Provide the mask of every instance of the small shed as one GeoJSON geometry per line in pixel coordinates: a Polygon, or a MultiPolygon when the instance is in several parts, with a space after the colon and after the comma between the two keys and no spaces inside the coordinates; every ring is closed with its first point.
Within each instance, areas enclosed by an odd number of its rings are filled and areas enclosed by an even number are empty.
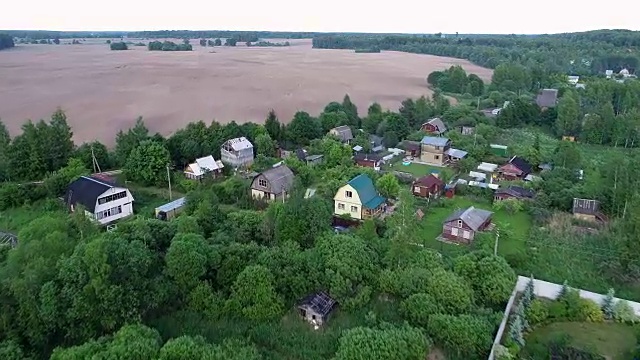
{"type": "Polygon", "coordinates": [[[506,157],[508,157],[508,148],[506,145],[494,144],[490,144],[491,153],[497,156],[506,157]]]}
{"type": "Polygon", "coordinates": [[[186,203],[186,199],[187,198],[183,197],[158,207],[155,210],[155,214],[156,218],[162,220],[166,221],[171,219],[175,217],[183,210],[186,203]]]}
{"type": "Polygon", "coordinates": [[[323,291],[308,296],[299,303],[298,308],[301,317],[311,324],[317,329],[327,321],[330,314],[337,305],[337,302],[325,292],[323,291]]]}

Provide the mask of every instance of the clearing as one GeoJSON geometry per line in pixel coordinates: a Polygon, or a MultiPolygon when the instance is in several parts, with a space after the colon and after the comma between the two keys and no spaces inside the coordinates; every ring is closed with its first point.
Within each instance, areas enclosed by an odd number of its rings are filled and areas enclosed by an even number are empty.
{"type": "MultiPolygon", "coordinates": [[[[631,351],[635,348],[636,340],[632,327],[624,324],[616,323],[593,323],[571,322],[558,322],[534,330],[527,338],[527,344],[541,343],[545,343],[550,340],[566,334],[572,338],[571,345],[583,350],[592,349],[611,360],[625,360],[630,358],[631,351]]],[[[527,345],[525,350],[532,345],[527,345]]]]}
{"type": "Polygon", "coordinates": [[[149,52],[146,47],[131,46],[129,51],[111,51],[101,38],[79,45],[20,45],[0,53],[0,117],[15,136],[25,120],[47,118],[59,107],[66,111],[76,142],[99,140],[113,146],[116,131],[132,126],[137,116],[143,116],[151,131],[167,135],[191,121],[262,122],[272,107],[283,121],[288,122],[296,111],[303,110],[315,116],[331,101],[340,101],[347,92],[363,114],[372,102],[377,101],[385,108],[398,109],[401,101],[409,97],[430,96],[432,92],[427,86],[426,77],[430,72],[458,65],[488,81],[493,71],[460,59],[386,51],[378,54],[357,54],[352,50],[311,49],[311,40],[295,40],[290,47],[202,47],[192,39],[193,52],[149,52]]]}

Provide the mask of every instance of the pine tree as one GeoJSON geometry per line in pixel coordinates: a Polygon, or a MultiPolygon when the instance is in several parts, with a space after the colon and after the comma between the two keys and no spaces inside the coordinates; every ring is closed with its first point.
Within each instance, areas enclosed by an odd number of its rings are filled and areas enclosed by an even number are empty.
{"type": "Polygon", "coordinates": [[[525,288],[522,299],[522,302],[525,308],[529,308],[529,307],[535,296],[534,291],[534,279],[532,274],[525,288]]]}
{"type": "Polygon", "coordinates": [[[561,299],[561,298],[565,297],[569,290],[569,288],[567,280],[566,279],[563,283],[562,287],[558,294],[557,299],[561,299]]]}
{"type": "Polygon", "coordinates": [[[522,326],[523,331],[529,329],[529,324],[526,318],[525,312],[525,308],[524,304],[521,302],[517,305],[516,311],[516,315],[520,318],[522,326]]]}
{"type": "Polygon", "coordinates": [[[518,315],[516,314],[513,319],[510,328],[510,338],[515,342],[522,347],[526,344],[525,343],[523,333],[523,325],[522,318],[518,315]]]}
{"type": "Polygon", "coordinates": [[[613,319],[614,313],[614,308],[615,302],[614,298],[615,292],[613,288],[610,288],[606,296],[603,300],[602,305],[602,310],[606,319],[609,320],[613,319]]]}

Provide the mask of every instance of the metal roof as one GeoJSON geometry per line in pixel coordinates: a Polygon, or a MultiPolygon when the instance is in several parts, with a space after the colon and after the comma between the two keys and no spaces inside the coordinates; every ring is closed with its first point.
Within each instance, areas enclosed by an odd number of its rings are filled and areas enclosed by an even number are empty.
{"type": "Polygon", "coordinates": [[[365,174],[360,174],[347,183],[355,189],[358,195],[363,206],[370,209],[375,209],[382,204],[386,200],[381,196],[380,196],[374,186],[373,182],[370,177],[365,174]]]}
{"type": "Polygon", "coordinates": [[[253,148],[253,146],[249,140],[245,137],[238,137],[240,138],[236,138],[228,140],[227,139],[227,143],[236,151],[242,150],[244,149],[253,148]]]}
{"type": "Polygon", "coordinates": [[[186,204],[186,198],[184,197],[175,200],[166,204],[160,206],[156,208],[156,211],[161,211],[166,213],[167,212],[180,208],[186,204]]]}
{"type": "Polygon", "coordinates": [[[421,143],[426,145],[439,146],[446,146],[449,142],[450,141],[448,138],[438,137],[426,136],[422,139],[421,143]]]}
{"type": "Polygon", "coordinates": [[[300,304],[298,308],[308,308],[312,310],[321,316],[324,320],[334,308],[337,303],[334,299],[329,296],[326,292],[321,292],[307,296],[300,304]]]}
{"type": "Polygon", "coordinates": [[[294,174],[288,166],[284,165],[280,165],[266,170],[261,173],[268,181],[271,187],[271,191],[275,194],[279,194],[290,189],[293,184],[294,180],[294,174]]]}
{"type": "Polygon", "coordinates": [[[444,221],[448,222],[456,220],[461,220],[467,225],[475,231],[477,231],[483,223],[492,216],[493,213],[489,211],[476,208],[472,206],[468,208],[463,210],[462,209],[455,212],[444,221]]]}
{"type": "Polygon", "coordinates": [[[189,166],[193,171],[194,175],[199,176],[211,171],[222,169],[224,166],[221,161],[216,161],[211,154],[208,156],[196,159],[194,163],[190,164],[189,166]]]}
{"type": "Polygon", "coordinates": [[[458,158],[460,159],[466,157],[468,153],[465,151],[457,149],[451,148],[448,150],[447,150],[446,154],[453,157],[458,158]]]}
{"type": "Polygon", "coordinates": [[[499,166],[497,164],[482,162],[480,163],[482,164],[478,165],[477,170],[488,172],[495,172],[499,166]]]}

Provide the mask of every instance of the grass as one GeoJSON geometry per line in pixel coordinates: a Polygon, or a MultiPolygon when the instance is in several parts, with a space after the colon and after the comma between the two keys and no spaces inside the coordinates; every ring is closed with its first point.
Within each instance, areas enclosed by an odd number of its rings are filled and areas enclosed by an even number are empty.
{"type": "Polygon", "coordinates": [[[616,323],[593,323],[571,322],[558,322],[534,330],[527,338],[527,343],[545,343],[564,334],[568,334],[571,338],[570,344],[575,347],[582,350],[594,350],[599,354],[613,360],[625,360],[630,358],[630,352],[635,348],[636,342],[636,337],[632,327],[627,325],[616,323]]]}
{"type": "Polygon", "coordinates": [[[13,208],[2,211],[0,211],[0,231],[9,232],[17,235],[23,227],[27,225],[32,221],[46,215],[59,216],[65,216],[66,214],[62,209],[61,204],[57,203],[57,200],[48,200],[44,202],[38,202],[31,205],[27,205],[17,208],[13,208]]]}
{"type": "MultiPolygon", "coordinates": [[[[432,206],[427,212],[420,224],[420,239],[421,243],[428,247],[433,248],[447,254],[454,255],[462,253],[471,250],[471,246],[450,244],[441,242],[436,239],[442,233],[442,225],[445,219],[453,212],[458,209],[473,206],[487,210],[494,211],[493,222],[499,229],[509,229],[511,236],[501,239],[498,248],[498,253],[503,256],[511,254],[520,253],[525,250],[525,242],[532,224],[530,216],[525,212],[519,212],[515,214],[510,214],[504,210],[496,211],[492,210],[491,204],[487,201],[475,200],[469,197],[459,196],[455,196],[453,199],[444,201],[445,207],[432,206]]],[[[476,235],[476,240],[482,239],[482,233],[480,236],[476,235]]],[[[490,243],[493,244],[493,238],[490,243]]]]}
{"type": "Polygon", "coordinates": [[[444,167],[440,167],[423,164],[416,163],[412,163],[409,165],[403,165],[401,161],[397,161],[387,167],[388,170],[403,172],[409,173],[417,177],[421,177],[435,172],[439,173],[446,172],[451,170],[444,167]]]}

